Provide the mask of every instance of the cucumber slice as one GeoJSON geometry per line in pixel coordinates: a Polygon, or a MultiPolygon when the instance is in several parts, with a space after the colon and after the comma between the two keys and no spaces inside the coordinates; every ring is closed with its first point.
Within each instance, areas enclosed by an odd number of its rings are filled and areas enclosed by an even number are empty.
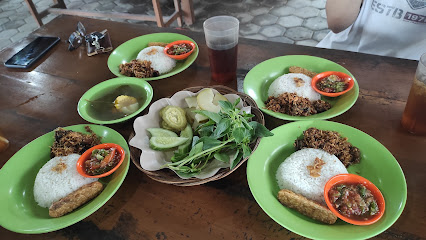
{"type": "Polygon", "coordinates": [[[178,151],[181,153],[185,153],[189,152],[191,143],[192,143],[193,134],[192,127],[188,124],[185,128],[185,129],[181,131],[180,136],[180,137],[184,137],[189,139],[183,144],[178,147],[178,151]]]}
{"type": "Polygon", "coordinates": [[[174,132],[166,129],[160,128],[148,128],[147,130],[151,135],[151,137],[178,137],[178,135],[174,132]]]}
{"type": "Polygon", "coordinates": [[[188,139],[189,138],[179,137],[151,137],[150,140],[150,145],[151,149],[156,150],[163,151],[170,150],[176,147],[185,143],[188,139]]]}

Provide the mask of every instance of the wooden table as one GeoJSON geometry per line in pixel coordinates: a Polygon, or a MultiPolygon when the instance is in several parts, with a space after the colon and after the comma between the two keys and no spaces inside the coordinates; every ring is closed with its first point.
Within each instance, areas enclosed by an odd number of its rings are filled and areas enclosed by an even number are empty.
{"type": "MultiPolygon", "coordinates": [[[[195,187],[178,187],[153,181],[131,164],[129,172],[121,188],[104,206],[86,219],[67,228],[55,232],[38,235],[22,235],[0,228],[1,239],[88,239],[93,236],[103,239],[108,236],[114,239],[292,239],[301,237],[278,225],[262,211],[251,194],[247,184],[245,165],[224,179],[195,187]]],[[[22,147],[34,139],[58,127],[86,123],[76,112],[77,101],[85,91],[100,82],[114,77],[107,67],[108,54],[88,58],[83,47],[69,53],[65,41],[74,29],[78,21],[82,22],[88,31],[108,29],[115,47],[129,39],[145,34],[164,31],[181,33],[193,38],[199,45],[200,53],[197,59],[188,69],[177,75],[158,81],[150,81],[155,93],[153,101],[171,94],[186,87],[217,84],[210,81],[209,62],[203,33],[161,28],[147,28],[139,25],[88,19],[74,16],[61,16],[36,31],[33,35],[57,35],[63,40],[30,70],[12,70],[0,65],[0,133],[11,141],[7,152],[0,153],[0,167],[22,147]]],[[[426,137],[414,136],[401,129],[400,120],[418,62],[413,61],[333,50],[245,39],[239,39],[238,79],[242,80],[249,70],[262,61],[278,56],[301,54],[327,58],[349,69],[356,77],[360,86],[360,96],[357,102],[349,111],[330,120],[349,125],[364,131],[382,143],[397,159],[406,176],[408,191],[407,204],[400,218],[390,229],[379,235],[376,239],[426,239],[426,216],[424,204],[426,193],[423,186],[426,181],[425,167],[426,137]]],[[[30,41],[27,39],[3,50],[0,55],[3,62],[30,41]]],[[[127,139],[132,129],[132,120],[124,123],[108,126],[118,131],[127,139]]],[[[287,122],[266,116],[267,127],[271,129],[287,122]]],[[[236,81],[228,85],[236,89],[236,81]]]]}

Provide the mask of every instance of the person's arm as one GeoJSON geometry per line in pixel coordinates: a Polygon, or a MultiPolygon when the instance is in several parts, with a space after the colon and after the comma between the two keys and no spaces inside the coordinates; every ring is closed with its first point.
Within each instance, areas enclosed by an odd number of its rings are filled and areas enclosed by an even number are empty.
{"type": "Polygon", "coordinates": [[[340,32],[347,28],[352,24],[353,24],[358,16],[363,0],[327,0],[326,5],[326,12],[328,25],[329,29],[336,33],[340,32]]]}

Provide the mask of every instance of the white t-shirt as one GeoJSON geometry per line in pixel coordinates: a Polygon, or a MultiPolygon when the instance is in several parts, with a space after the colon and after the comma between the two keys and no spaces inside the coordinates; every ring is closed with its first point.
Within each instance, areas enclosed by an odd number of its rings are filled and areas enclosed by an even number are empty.
{"type": "Polygon", "coordinates": [[[356,20],[353,24],[343,31],[336,34],[330,32],[322,41],[317,44],[317,47],[338,49],[379,55],[418,60],[422,54],[426,52],[426,0],[364,0],[362,7],[356,20]]]}

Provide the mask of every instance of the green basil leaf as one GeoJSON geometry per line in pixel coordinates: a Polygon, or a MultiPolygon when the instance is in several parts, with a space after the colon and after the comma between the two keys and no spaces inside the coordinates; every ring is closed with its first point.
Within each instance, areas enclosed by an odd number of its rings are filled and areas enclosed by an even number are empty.
{"type": "Polygon", "coordinates": [[[232,132],[232,136],[236,139],[234,140],[238,143],[244,142],[243,141],[245,137],[245,135],[244,135],[246,131],[246,129],[242,127],[239,127],[235,128],[232,132]]]}
{"type": "Polygon", "coordinates": [[[223,136],[228,132],[231,125],[231,120],[227,118],[222,118],[220,122],[217,125],[212,135],[212,137],[219,138],[223,136]]]}
{"type": "Polygon", "coordinates": [[[245,145],[242,145],[243,153],[243,158],[249,157],[252,151],[249,146],[245,145]]]}
{"type": "Polygon", "coordinates": [[[268,130],[265,126],[255,121],[253,121],[249,123],[253,128],[254,130],[254,137],[264,137],[273,136],[274,134],[268,130]]]}
{"type": "Polygon", "coordinates": [[[241,100],[241,98],[238,98],[234,101],[233,106],[235,109],[236,107],[239,103],[241,100]]]}
{"type": "Polygon", "coordinates": [[[198,113],[207,117],[212,120],[216,123],[217,123],[221,120],[221,116],[217,113],[212,112],[203,110],[195,110],[192,112],[198,113]]]}
{"type": "Polygon", "coordinates": [[[224,153],[221,153],[217,152],[214,154],[214,158],[220,161],[225,163],[229,163],[230,162],[230,158],[228,154],[224,153]]]}
{"type": "Polygon", "coordinates": [[[238,149],[236,153],[231,160],[231,164],[230,169],[232,169],[236,167],[241,160],[242,158],[243,153],[239,150],[238,149]]]}
{"type": "Polygon", "coordinates": [[[219,101],[219,105],[220,105],[222,111],[226,113],[228,113],[234,109],[233,105],[228,101],[219,101]]]}
{"type": "Polygon", "coordinates": [[[201,137],[199,141],[203,143],[203,148],[201,149],[205,150],[215,147],[223,143],[221,141],[211,137],[201,137]]]}
{"type": "Polygon", "coordinates": [[[189,155],[189,157],[194,156],[194,155],[199,153],[203,151],[203,142],[198,142],[198,143],[194,145],[194,146],[189,153],[188,157],[189,155]]]}
{"type": "Polygon", "coordinates": [[[213,124],[212,126],[207,126],[200,128],[198,132],[201,138],[202,137],[209,136],[213,134],[214,128],[213,124]]]}

